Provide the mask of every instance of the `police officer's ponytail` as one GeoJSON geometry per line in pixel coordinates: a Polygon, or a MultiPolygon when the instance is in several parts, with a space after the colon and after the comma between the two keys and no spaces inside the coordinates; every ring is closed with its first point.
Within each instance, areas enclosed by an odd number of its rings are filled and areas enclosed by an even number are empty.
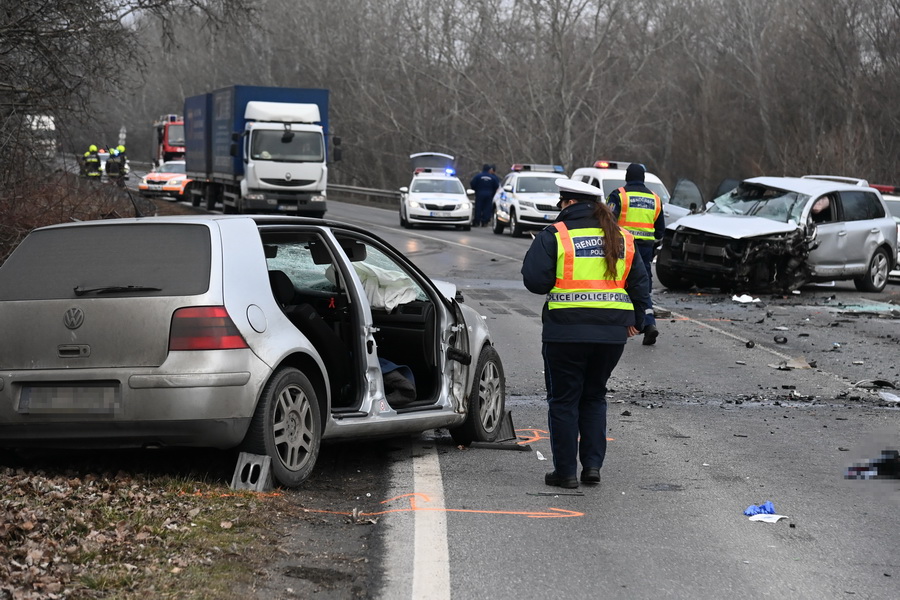
{"type": "Polygon", "coordinates": [[[605,203],[601,202],[593,202],[594,206],[593,215],[599,223],[599,227],[603,230],[604,236],[606,272],[616,274],[618,261],[620,257],[624,256],[623,247],[624,243],[622,234],[615,217],[605,203]]]}

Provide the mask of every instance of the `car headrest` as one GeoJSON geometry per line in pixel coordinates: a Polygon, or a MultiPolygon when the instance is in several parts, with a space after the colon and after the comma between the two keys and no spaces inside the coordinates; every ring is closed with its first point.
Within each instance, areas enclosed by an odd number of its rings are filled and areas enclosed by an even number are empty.
{"type": "Polygon", "coordinates": [[[283,306],[294,304],[294,298],[296,291],[292,282],[288,275],[284,272],[280,270],[270,270],[269,273],[270,284],[275,298],[278,303],[283,306]]]}

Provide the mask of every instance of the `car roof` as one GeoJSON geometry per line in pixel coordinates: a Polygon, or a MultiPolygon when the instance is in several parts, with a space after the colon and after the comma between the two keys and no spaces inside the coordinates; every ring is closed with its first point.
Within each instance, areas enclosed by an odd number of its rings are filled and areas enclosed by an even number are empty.
{"type": "MultiPolygon", "coordinates": [[[[626,176],[626,169],[601,168],[593,167],[583,167],[575,170],[572,176],[588,174],[596,176],[599,179],[620,179],[625,180],[626,176]]],[[[655,183],[662,183],[658,176],[650,172],[645,172],[645,180],[655,183]]]]}
{"type": "Polygon", "coordinates": [[[816,196],[835,191],[855,191],[864,190],[878,193],[874,188],[869,187],[865,180],[854,180],[862,184],[851,183],[850,179],[844,180],[828,179],[824,176],[808,177],[780,177],[762,176],[743,180],[744,182],[751,183],[788,191],[800,193],[812,196],[816,196]]]}
{"type": "Polygon", "coordinates": [[[423,172],[421,173],[415,173],[413,179],[458,179],[458,176],[439,172],[423,172]]]}
{"type": "Polygon", "coordinates": [[[520,177],[532,177],[553,179],[566,178],[564,173],[559,173],[543,171],[512,171],[507,175],[514,175],[520,177]]]}
{"type": "Polygon", "coordinates": [[[257,226],[298,225],[310,225],[356,232],[380,239],[377,235],[366,229],[355,225],[327,219],[282,215],[228,215],[206,214],[204,215],[180,215],[128,218],[106,219],[60,223],[46,226],[38,229],[50,229],[92,226],[119,225],[174,224],[199,224],[214,227],[219,221],[236,220],[254,221],[257,226]]]}

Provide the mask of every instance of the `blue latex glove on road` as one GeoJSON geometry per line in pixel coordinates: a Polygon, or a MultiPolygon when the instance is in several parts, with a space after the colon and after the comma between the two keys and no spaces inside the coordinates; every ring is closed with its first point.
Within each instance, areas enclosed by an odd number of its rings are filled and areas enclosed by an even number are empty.
{"type": "Polygon", "coordinates": [[[743,511],[746,516],[751,516],[759,514],[777,514],[771,501],[767,501],[760,506],[752,505],[743,511]]]}

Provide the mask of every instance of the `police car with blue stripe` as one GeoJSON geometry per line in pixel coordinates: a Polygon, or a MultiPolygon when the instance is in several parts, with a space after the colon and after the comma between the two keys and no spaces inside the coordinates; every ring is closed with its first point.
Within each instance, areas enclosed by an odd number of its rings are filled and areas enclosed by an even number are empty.
{"type": "Polygon", "coordinates": [[[559,212],[557,205],[559,193],[555,180],[566,175],[561,165],[521,164],[513,164],[510,173],[505,176],[493,199],[492,229],[495,234],[501,234],[508,226],[513,237],[520,237],[528,229],[537,230],[542,229],[555,220],[559,212]]]}

